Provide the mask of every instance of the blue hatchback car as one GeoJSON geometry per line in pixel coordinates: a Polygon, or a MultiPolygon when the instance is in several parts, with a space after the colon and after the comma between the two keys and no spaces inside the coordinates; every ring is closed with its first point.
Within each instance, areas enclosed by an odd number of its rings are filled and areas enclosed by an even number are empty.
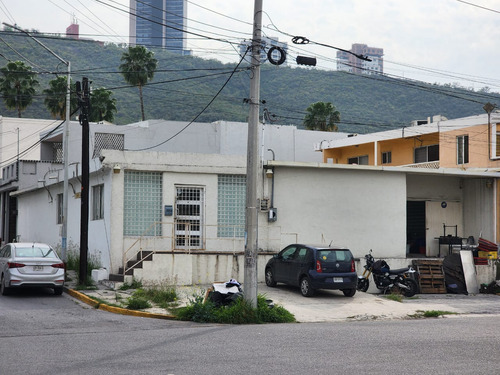
{"type": "Polygon", "coordinates": [[[282,283],[299,287],[302,295],[308,297],[313,296],[316,289],[328,289],[341,290],[345,296],[350,297],[354,296],[356,292],[357,276],[353,255],[349,249],[326,246],[317,246],[298,244],[291,244],[275,255],[267,263],[265,269],[265,278],[266,284],[270,287],[274,287],[278,283],[282,283]]]}

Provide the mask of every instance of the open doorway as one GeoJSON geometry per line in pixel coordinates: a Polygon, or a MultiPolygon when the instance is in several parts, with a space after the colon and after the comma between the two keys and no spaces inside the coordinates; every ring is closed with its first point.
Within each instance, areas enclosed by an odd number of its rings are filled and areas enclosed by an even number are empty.
{"type": "Polygon", "coordinates": [[[407,201],[407,256],[415,257],[419,255],[424,256],[426,255],[426,201],[407,201]]]}

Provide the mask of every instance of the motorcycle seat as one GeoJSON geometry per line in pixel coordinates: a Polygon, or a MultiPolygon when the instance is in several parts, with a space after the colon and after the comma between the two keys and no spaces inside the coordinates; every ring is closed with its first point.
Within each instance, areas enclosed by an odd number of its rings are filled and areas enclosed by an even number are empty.
{"type": "Polygon", "coordinates": [[[404,273],[408,271],[409,271],[410,268],[408,267],[404,267],[406,268],[394,269],[389,270],[389,274],[390,274],[394,275],[404,273]]]}

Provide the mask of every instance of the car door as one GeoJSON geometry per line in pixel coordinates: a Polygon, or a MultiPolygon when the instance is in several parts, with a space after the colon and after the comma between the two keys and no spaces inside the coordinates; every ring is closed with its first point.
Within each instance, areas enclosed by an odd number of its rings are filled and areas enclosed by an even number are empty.
{"type": "Polygon", "coordinates": [[[288,273],[289,279],[288,283],[298,286],[299,284],[300,277],[304,272],[308,268],[312,258],[311,258],[310,254],[311,250],[301,245],[296,251],[293,258],[290,263],[288,273]]]}
{"type": "Polygon", "coordinates": [[[0,273],[4,272],[6,267],[6,263],[8,262],[8,258],[10,257],[10,249],[9,245],[5,245],[1,250],[0,248],[0,273]]]}
{"type": "Polygon", "coordinates": [[[293,260],[295,256],[298,246],[294,245],[290,245],[281,251],[278,255],[275,261],[274,267],[275,275],[275,280],[278,282],[289,283],[291,276],[289,275],[293,260]]]}

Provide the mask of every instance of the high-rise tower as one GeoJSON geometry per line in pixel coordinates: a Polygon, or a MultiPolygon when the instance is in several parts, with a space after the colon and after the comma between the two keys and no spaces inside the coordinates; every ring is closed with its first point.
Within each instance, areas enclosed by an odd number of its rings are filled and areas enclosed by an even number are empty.
{"type": "Polygon", "coordinates": [[[147,47],[161,47],[173,52],[181,54],[190,54],[186,49],[186,38],[183,31],[186,30],[187,0],[130,0],[130,23],[129,32],[131,45],[143,45],[147,47]]]}

